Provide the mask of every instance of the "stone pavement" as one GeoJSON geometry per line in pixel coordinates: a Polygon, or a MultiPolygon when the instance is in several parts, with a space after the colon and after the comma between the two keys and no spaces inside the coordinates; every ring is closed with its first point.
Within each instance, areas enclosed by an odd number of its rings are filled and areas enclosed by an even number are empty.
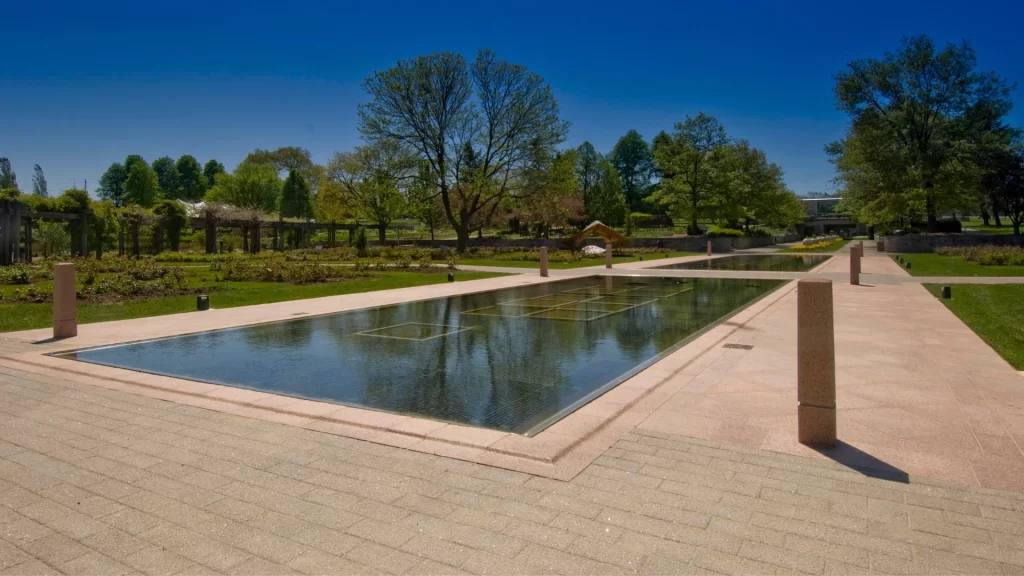
{"type": "Polygon", "coordinates": [[[470,463],[33,375],[3,368],[0,381],[0,574],[446,574],[919,573],[1024,574],[1024,495],[978,488],[966,489],[917,482],[901,483],[871,478],[832,462],[740,448],[641,429],[624,437],[572,481],[562,482],[470,463]]]}

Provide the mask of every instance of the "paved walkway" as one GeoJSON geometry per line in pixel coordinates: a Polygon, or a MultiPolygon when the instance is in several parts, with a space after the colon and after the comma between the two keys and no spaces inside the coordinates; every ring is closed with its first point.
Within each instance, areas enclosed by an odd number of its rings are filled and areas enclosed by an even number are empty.
{"type": "MultiPolygon", "coordinates": [[[[888,258],[867,253],[864,287],[835,284],[840,448],[818,453],[793,442],[795,297],[785,294],[728,340],[753,346],[751,350],[716,349],[675,370],[652,368],[665,382],[649,397],[660,404],[568,482],[176,403],[0,366],[0,574],[330,574],[367,574],[824,573],[1024,574],[1024,380],[939,303],[888,258]]],[[[213,313],[256,314],[294,315],[310,305],[302,302],[213,313]]],[[[817,274],[841,278],[848,263],[843,252],[817,274]]],[[[520,275],[486,282],[513,285],[534,280],[520,275]]],[[[365,297],[377,305],[402,296],[397,292],[365,297]]],[[[34,346],[7,340],[5,351],[34,346]]],[[[458,286],[431,287],[437,296],[458,286]]],[[[552,275],[594,273],[581,268],[552,275]]]]}
{"type": "Polygon", "coordinates": [[[0,375],[0,565],[3,574],[386,574],[608,574],[939,573],[1016,574],[1024,571],[1024,495],[878,480],[825,461],[732,447],[638,428],[568,483],[62,381],[38,381],[34,375],[3,369],[0,375]]]}

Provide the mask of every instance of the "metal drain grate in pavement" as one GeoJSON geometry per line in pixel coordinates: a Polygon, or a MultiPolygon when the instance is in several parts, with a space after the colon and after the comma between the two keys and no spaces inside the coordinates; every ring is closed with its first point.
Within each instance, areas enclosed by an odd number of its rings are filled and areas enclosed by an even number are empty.
{"type": "Polygon", "coordinates": [[[723,344],[723,348],[732,349],[751,350],[755,346],[751,345],[730,343],[729,343],[724,345],[723,344]]]}

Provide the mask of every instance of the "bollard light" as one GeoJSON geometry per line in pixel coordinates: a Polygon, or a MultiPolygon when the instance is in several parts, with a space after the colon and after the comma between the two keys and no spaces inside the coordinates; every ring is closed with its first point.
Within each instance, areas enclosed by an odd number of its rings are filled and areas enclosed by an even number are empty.
{"type": "Polygon", "coordinates": [[[453,273],[448,273],[448,282],[455,282],[455,274],[453,273]]]}
{"type": "Polygon", "coordinates": [[[951,299],[951,286],[946,285],[948,286],[943,286],[941,289],[941,298],[944,299],[951,299]]]}
{"type": "Polygon", "coordinates": [[[912,266],[910,262],[908,261],[905,263],[907,271],[908,270],[911,270],[912,266]]]}
{"type": "Polygon", "coordinates": [[[209,310],[210,303],[208,295],[200,294],[196,298],[197,311],[205,311],[209,310]]]}

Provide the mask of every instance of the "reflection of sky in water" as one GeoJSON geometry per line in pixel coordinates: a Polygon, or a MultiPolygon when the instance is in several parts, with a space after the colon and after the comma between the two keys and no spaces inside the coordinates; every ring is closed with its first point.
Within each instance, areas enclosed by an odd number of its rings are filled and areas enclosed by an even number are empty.
{"type": "Polygon", "coordinates": [[[641,278],[618,276],[575,279],[535,286],[347,312],[70,353],[67,357],[106,365],[452,421],[527,434],[533,434],[566,409],[590,398],[604,387],[657,358],[700,330],[782,283],[762,280],[641,278]],[[400,325],[411,322],[449,326],[461,331],[423,340],[406,339],[437,335],[447,329],[400,325]],[[588,321],[553,319],[557,316],[589,317],[615,311],[588,321]],[[558,293],[563,296],[536,301],[524,300],[558,293]],[[622,301],[639,306],[623,309],[622,301]],[[358,334],[373,329],[375,336],[358,334]]]}
{"type": "Polygon", "coordinates": [[[768,255],[736,255],[654,267],[661,269],[700,269],[797,272],[807,271],[831,257],[826,255],[770,254],[768,255]]]}

